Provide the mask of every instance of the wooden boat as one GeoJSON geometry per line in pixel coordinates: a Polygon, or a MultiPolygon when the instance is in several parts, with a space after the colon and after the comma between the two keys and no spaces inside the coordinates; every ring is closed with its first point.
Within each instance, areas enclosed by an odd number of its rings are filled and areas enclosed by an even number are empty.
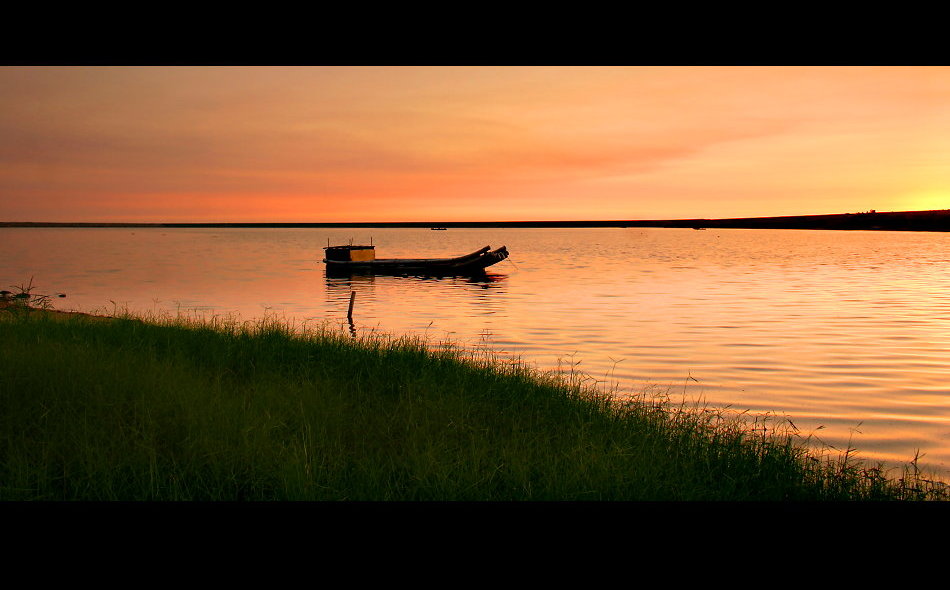
{"type": "Polygon", "coordinates": [[[507,258],[509,254],[505,246],[492,250],[489,245],[467,255],[451,258],[421,259],[375,259],[375,246],[356,245],[326,246],[324,262],[328,273],[353,271],[387,273],[424,274],[445,276],[450,275],[463,275],[477,273],[507,258]]]}

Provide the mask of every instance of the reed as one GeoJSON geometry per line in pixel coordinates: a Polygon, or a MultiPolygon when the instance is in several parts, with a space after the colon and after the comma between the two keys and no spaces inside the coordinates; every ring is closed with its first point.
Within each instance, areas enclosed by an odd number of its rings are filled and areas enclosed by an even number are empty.
{"type": "Polygon", "coordinates": [[[269,319],[247,324],[224,318],[120,317],[108,322],[87,316],[0,311],[0,500],[846,500],[947,499],[946,487],[908,466],[898,478],[845,457],[814,451],[781,425],[674,402],[670,396],[645,393],[628,400],[608,388],[594,386],[577,372],[545,373],[482,350],[474,353],[448,343],[435,347],[417,338],[370,335],[355,339],[325,326],[295,326],[269,319]]]}

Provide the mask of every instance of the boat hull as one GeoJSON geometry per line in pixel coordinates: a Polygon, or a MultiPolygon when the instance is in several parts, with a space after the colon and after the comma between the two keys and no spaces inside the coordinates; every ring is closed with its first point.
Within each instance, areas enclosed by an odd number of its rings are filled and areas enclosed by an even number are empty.
{"type": "Polygon", "coordinates": [[[436,276],[464,275],[482,272],[486,268],[506,259],[509,254],[505,246],[492,251],[487,246],[477,251],[461,257],[444,259],[379,259],[368,261],[340,261],[324,259],[327,272],[335,274],[357,272],[368,272],[382,274],[424,274],[436,276]]]}

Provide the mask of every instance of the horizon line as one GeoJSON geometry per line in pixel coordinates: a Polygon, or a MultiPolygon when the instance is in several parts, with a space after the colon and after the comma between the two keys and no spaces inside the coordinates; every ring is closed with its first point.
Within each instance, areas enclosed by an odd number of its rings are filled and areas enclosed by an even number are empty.
{"type": "Polygon", "coordinates": [[[230,222],[211,221],[193,222],[134,222],[130,221],[106,222],[50,221],[0,221],[0,227],[209,227],[407,227],[491,227],[520,226],[565,227],[629,227],[644,224],[651,226],[658,224],[685,225],[703,223],[767,222],[772,221],[814,220],[855,216],[867,218],[873,216],[877,218],[895,215],[943,214],[950,216],[950,209],[942,209],[882,212],[873,210],[849,213],[814,214],[756,217],[649,219],[571,220],[508,220],[486,221],[359,221],[331,222],[252,222],[248,221],[230,222]]]}

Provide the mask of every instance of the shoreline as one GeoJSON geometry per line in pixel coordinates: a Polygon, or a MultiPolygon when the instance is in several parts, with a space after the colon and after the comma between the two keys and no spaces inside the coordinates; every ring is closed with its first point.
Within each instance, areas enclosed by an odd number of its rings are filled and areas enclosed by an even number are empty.
{"type": "Polygon", "coordinates": [[[279,322],[216,325],[185,319],[154,320],[39,309],[24,314],[0,313],[8,353],[0,358],[10,422],[35,425],[28,432],[8,428],[0,468],[12,470],[0,479],[0,499],[223,500],[259,499],[382,500],[784,500],[948,499],[946,483],[932,483],[908,465],[899,480],[864,460],[804,448],[774,423],[767,435],[759,422],[756,431],[705,408],[680,408],[649,398],[616,406],[608,394],[522,367],[493,364],[492,357],[472,359],[460,351],[434,354],[416,340],[404,338],[353,339],[324,330],[300,335],[279,322]]]}
{"type": "Polygon", "coordinates": [[[116,317],[77,311],[71,311],[61,310],[53,308],[33,307],[27,304],[17,303],[13,298],[7,299],[0,299],[0,312],[9,310],[13,313],[22,313],[33,314],[37,313],[48,316],[60,318],[83,317],[99,320],[110,319],[117,319],[116,317]]]}
{"type": "Polygon", "coordinates": [[[626,228],[646,227],[710,229],[798,229],[860,231],[921,231],[950,232],[950,210],[879,212],[872,210],[866,212],[833,214],[713,219],[703,218],[663,220],[631,220],[491,221],[453,222],[449,221],[373,222],[212,222],[179,223],[95,222],[40,222],[0,221],[0,228],[10,227],[137,228],[394,228],[626,228]]]}

